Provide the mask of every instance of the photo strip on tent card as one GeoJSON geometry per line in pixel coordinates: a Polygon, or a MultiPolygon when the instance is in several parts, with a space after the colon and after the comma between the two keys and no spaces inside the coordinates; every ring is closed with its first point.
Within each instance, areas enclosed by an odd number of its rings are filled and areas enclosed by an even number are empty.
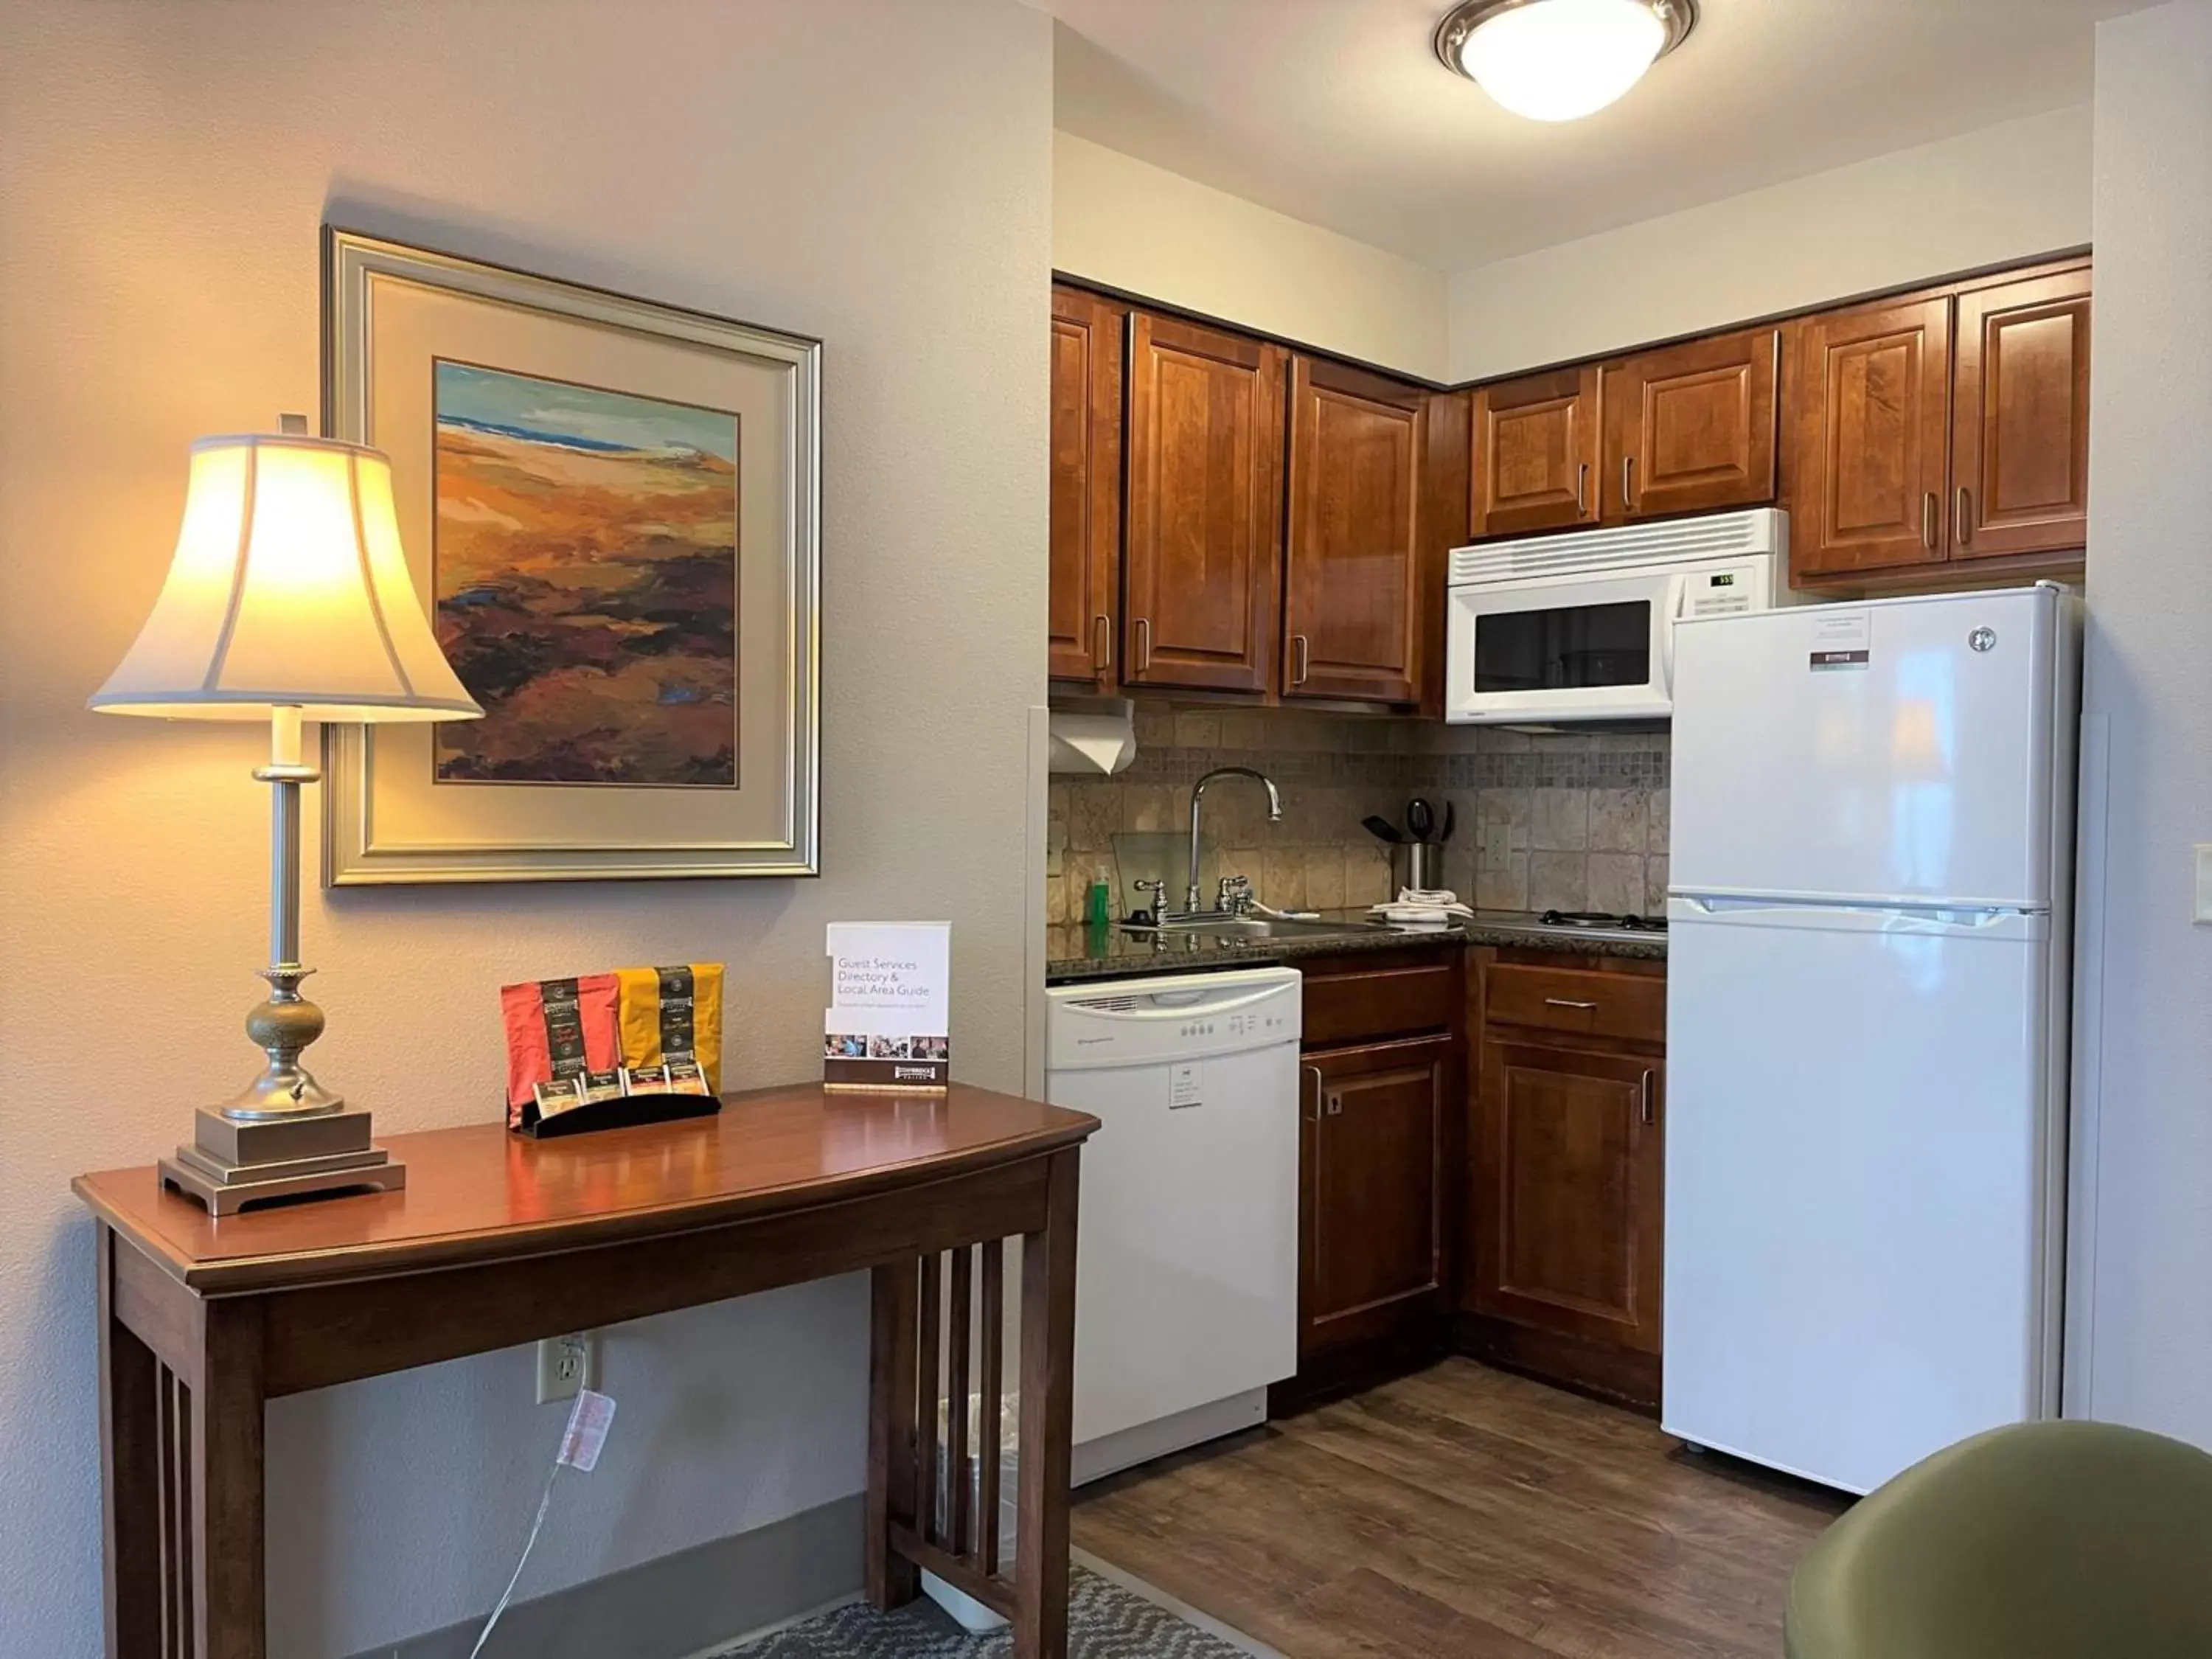
{"type": "Polygon", "coordinates": [[[941,1092],[948,1087],[950,1066],[950,922],[833,923],[827,927],[827,951],[832,964],[832,994],[824,1024],[824,1087],[830,1090],[941,1092]]]}

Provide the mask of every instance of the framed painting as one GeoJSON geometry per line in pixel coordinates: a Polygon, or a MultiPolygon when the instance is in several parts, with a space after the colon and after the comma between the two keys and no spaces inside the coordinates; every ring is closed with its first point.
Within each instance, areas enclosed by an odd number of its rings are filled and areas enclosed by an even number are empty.
{"type": "Polygon", "coordinates": [[[325,727],[325,884],[818,874],[819,341],[328,228],[324,228],[324,430],[389,454],[406,556],[447,655],[486,715],[470,723],[325,727]]]}

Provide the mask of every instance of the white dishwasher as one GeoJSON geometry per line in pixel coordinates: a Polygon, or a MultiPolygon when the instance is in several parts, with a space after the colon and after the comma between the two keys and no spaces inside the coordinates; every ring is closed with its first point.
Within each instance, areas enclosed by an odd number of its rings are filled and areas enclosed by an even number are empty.
{"type": "Polygon", "coordinates": [[[1269,968],[1069,985],[1048,990],[1047,1096],[1051,1103],[1095,1114],[1103,1126],[1082,1150],[1079,1196],[1074,1407],[1074,1478],[1078,1484],[1264,1421],[1267,1386],[1296,1371],[1301,976],[1294,969],[1269,968]]]}

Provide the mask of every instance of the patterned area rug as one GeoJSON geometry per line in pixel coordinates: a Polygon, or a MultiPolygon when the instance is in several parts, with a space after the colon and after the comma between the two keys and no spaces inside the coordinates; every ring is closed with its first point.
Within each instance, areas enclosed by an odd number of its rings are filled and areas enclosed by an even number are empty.
{"type": "MultiPolygon", "coordinates": [[[[716,1653],[712,1659],[1000,1659],[1012,1651],[1009,1630],[982,1636],[969,1634],[926,1596],[893,1613],[883,1613],[864,1601],[846,1604],[716,1653]]],[[[1152,1601],[1079,1565],[1071,1569],[1069,1659],[1247,1659],[1247,1652],[1215,1638],[1152,1601]]]]}

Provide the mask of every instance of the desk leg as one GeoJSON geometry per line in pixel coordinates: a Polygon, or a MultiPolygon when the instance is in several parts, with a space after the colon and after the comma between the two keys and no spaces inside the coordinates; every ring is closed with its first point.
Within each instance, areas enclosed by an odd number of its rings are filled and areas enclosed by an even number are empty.
{"type": "Polygon", "coordinates": [[[198,1659],[265,1659],[264,1416],[262,1310],[258,1301],[216,1299],[199,1303],[202,1385],[189,1399],[189,1490],[191,1595],[197,1612],[198,1659]]]}
{"type": "Polygon", "coordinates": [[[912,1601],[919,1592],[918,1569],[892,1547],[891,1528],[917,1525],[915,1492],[917,1364],[917,1282],[918,1258],[874,1268],[872,1273],[872,1314],[869,1471],[866,1517],[866,1570],[867,1595],[876,1607],[888,1610],[912,1601]]]}
{"type": "Polygon", "coordinates": [[[1079,1150],[1073,1148],[1052,1155],[1048,1168],[1047,1213],[1042,1229],[1023,1237],[1020,1340],[1020,1454],[1014,1626],[1014,1659],[1064,1659],[1066,1651],[1079,1150]]]}
{"type": "Polygon", "coordinates": [[[98,1231],[99,1322],[106,1659],[152,1659],[177,1651],[167,1641],[164,1569],[165,1520],[161,1395],[166,1380],[151,1350],[118,1316],[114,1309],[115,1237],[112,1229],[102,1224],[98,1231]]]}
{"type": "Polygon", "coordinates": [[[111,1229],[101,1227],[98,1246],[106,1659],[265,1659],[262,1311],[258,1301],[209,1301],[164,1283],[149,1296],[141,1273],[135,1306],[152,1343],[125,1323],[118,1309],[118,1244],[111,1229]]]}

